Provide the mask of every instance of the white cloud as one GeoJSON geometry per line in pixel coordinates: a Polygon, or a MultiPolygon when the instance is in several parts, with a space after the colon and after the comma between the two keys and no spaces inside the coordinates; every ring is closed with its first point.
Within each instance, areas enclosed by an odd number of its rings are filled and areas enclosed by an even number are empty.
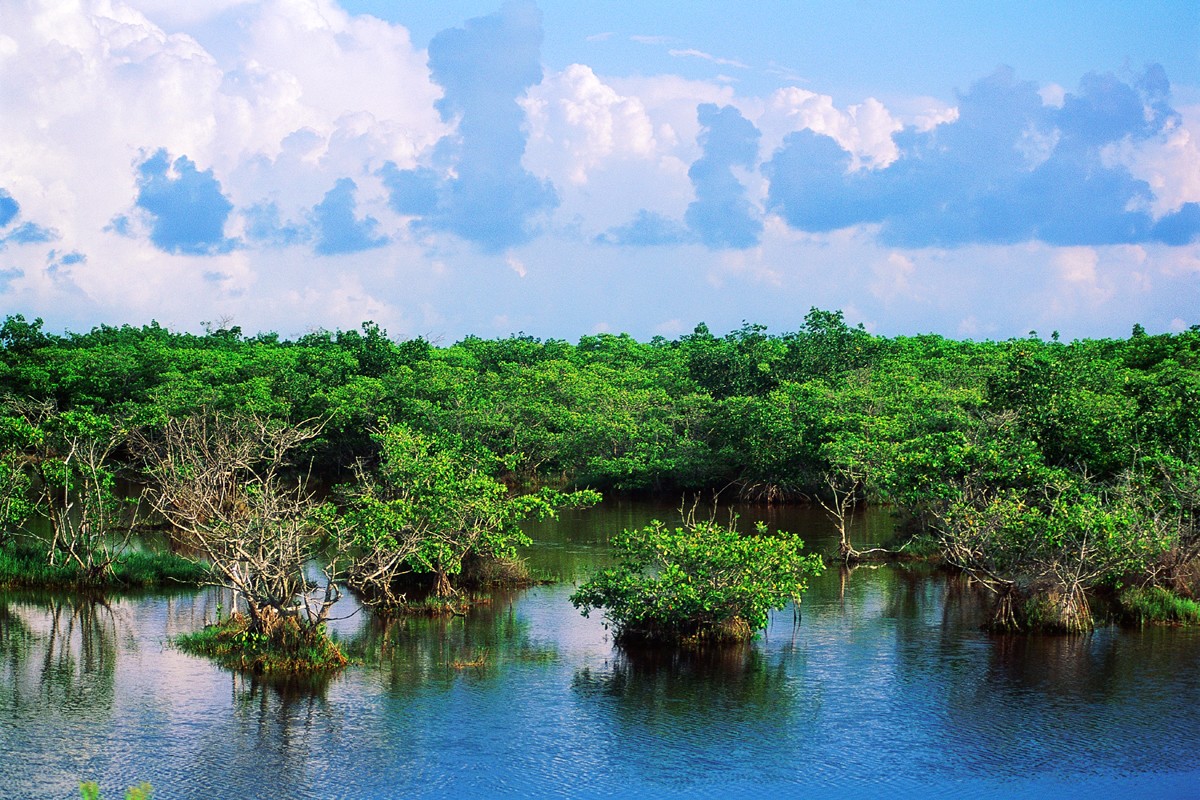
{"type": "Polygon", "coordinates": [[[131,0],[131,4],[157,24],[166,28],[191,26],[206,22],[227,12],[250,4],[254,0],[204,0],[204,2],[179,2],[179,0],[131,0]]]}
{"type": "Polygon", "coordinates": [[[1066,92],[1065,88],[1058,84],[1054,83],[1050,83],[1040,88],[1038,92],[1045,106],[1060,108],[1063,106],[1065,100],[1066,92]]]}
{"type": "Polygon", "coordinates": [[[715,64],[723,66],[731,66],[742,69],[749,69],[748,65],[740,61],[726,58],[718,57],[700,50],[688,48],[688,49],[669,49],[667,53],[673,57],[696,58],[709,61],[715,64]]]}
{"type": "MultiPolygon", "coordinates": [[[[793,87],[754,97],[718,79],[699,81],[672,75],[615,77],[579,63],[546,75],[523,99],[527,120],[524,168],[552,182],[560,201],[542,234],[503,255],[483,254],[393,211],[376,169],[383,163],[453,169],[432,156],[435,144],[454,127],[441,121],[424,51],[414,47],[405,28],[365,16],[350,17],[332,0],[214,0],[202,4],[156,0],[29,0],[4,4],[0,51],[0,184],[21,206],[15,225],[30,222],[59,232],[56,242],[10,243],[0,257],[0,306],[80,330],[98,322],[160,322],[188,328],[229,313],[245,327],[296,335],[315,325],[346,328],[372,317],[396,334],[530,331],[540,335],[573,335],[601,318],[615,330],[676,335],[702,319],[725,331],[747,319],[794,331],[809,306],[846,309],[849,319],[869,319],[889,333],[935,330],[971,335],[1020,335],[1031,328],[1099,335],[1127,332],[1132,322],[1178,330],[1199,302],[1200,246],[1057,248],[1041,245],[895,249],[878,245],[879,226],[853,226],[828,234],[801,232],[769,213],[759,246],[739,252],[714,252],[694,244],[618,251],[593,245],[595,234],[629,222],[642,209],[679,221],[695,195],[687,171],[700,155],[698,104],[733,105],[762,131],[761,154],[767,158],[789,133],[806,128],[831,136],[852,154],[854,168],[875,169],[894,163],[900,126],[923,131],[957,119],[959,110],[931,97],[896,98],[837,107],[830,96],[793,87]],[[343,177],[354,178],[355,219],[374,218],[389,244],[366,253],[316,259],[309,246],[249,247],[207,256],[166,255],[140,237],[104,231],[116,214],[129,213],[137,195],[136,164],[161,147],[211,172],[235,206],[224,235],[246,238],[244,210],[263,201],[275,202],[281,222],[298,222],[343,177]]],[[[1182,123],[1154,140],[1111,148],[1109,162],[1124,164],[1154,189],[1153,213],[1160,216],[1200,199],[1200,108],[1184,108],[1182,123]]],[[[735,172],[753,202],[764,195],[767,178],[757,166],[735,172]]],[[[1021,144],[1032,166],[1054,142],[1031,133],[1021,144]]],[[[1051,85],[1041,91],[1046,104],[1062,103],[1062,92],[1051,85]]],[[[702,51],[676,49],[676,56],[721,61],[702,51]]],[[[648,44],[682,47],[666,37],[639,37],[648,44]]]]}
{"type": "Polygon", "coordinates": [[[755,103],[738,97],[732,87],[711,82],[692,80],[673,75],[660,75],[649,77],[610,78],[608,82],[620,96],[638,98],[652,124],[660,150],[680,159],[689,165],[701,155],[696,141],[700,128],[696,108],[703,103],[737,106],[749,119],[748,109],[755,103]]]}
{"type": "Polygon", "coordinates": [[[615,158],[646,158],[654,155],[658,147],[652,123],[639,98],[623,96],[610,86],[602,82],[588,66],[574,63],[561,73],[546,76],[539,85],[530,90],[522,102],[527,114],[530,137],[526,151],[526,164],[559,183],[564,179],[576,184],[586,184],[589,172],[615,158]]]}
{"type": "Polygon", "coordinates": [[[1105,159],[1109,164],[1125,165],[1135,177],[1147,182],[1155,194],[1149,210],[1156,218],[1178,210],[1186,202],[1200,202],[1200,105],[1180,110],[1182,122],[1149,141],[1136,143],[1128,139],[1104,151],[1105,159]]]}
{"type": "MultiPolygon", "coordinates": [[[[40,305],[70,286],[75,303],[127,309],[132,315],[168,309],[170,297],[213,298],[253,289],[257,263],[242,252],[208,259],[165,255],[144,241],[104,231],[113,216],[129,212],[137,193],[135,165],[159,148],[191,158],[200,170],[212,169],[223,190],[240,208],[274,196],[290,218],[320,199],[339,177],[353,176],[360,184],[360,208],[379,217],[385,210],[383,189],[364,172],[390,159],[411,167],[447,130],[433,105],[441,91],[430,81],[424,52],[413,48],[406,30],[369,17],[350,17],[328,0],[266,0],[254,3],[178,4],[141,0],[136,4],[164,25],[222,24],[225,43],[221,61],[187,33],[166,31],[131,4],[101,0],[6,5],[4,38],[0,50],[0,92],[5,99],[0,121],[0,184],[20,203],[23,217],[62,234],[62,249],[85,253],[87,259],[48,278],[45,271],[28,266],[45,247],[15,247],[26,275],[9,283],[9,293],[40,305]]],[[[226,230],[236,235],[240,224],[234,215],[226,230]]]]}
{"type": "Polygon", "coordinates": [[[527,270],[523,262],[513,255],[508,255],[505,260],[506,265],[520,278],[525,278],[527,275],[527,270]]]}
{"type": "Polygon", "coordinates": [[[883,104],[874,98],[868,98],[861,103],[840,109],[834,106],[832,97],[794,87],[787,87],[773,92],[757,123],[764,134],[762,146],[764,153],[769,154],[778,148],[786,134],[805,129],[829,136],[853,156],[852,169],[886,167],[898,158],[899,151],[891,136],[903,129],[903,123],[891,114],[883,104]]]}
{"type": "Polygon", "coordinates": [[[898,299],[919,299],[910,282],[916,271],[916,266],[911,258],[898,252],[893,251],[882,261],[875,264],[872,269],[874,278],[868,287],[872,294],[886,304],[898,299]]]}
{"type": "Polygon", "coordinates": [[[1054,249],[1053,262],[1058,280],[1053,286],[1049,304],[1049,311],[1066,317],[1083,309],[1097,310],[1109,304],[1118,297],[1118,285],[1123,291],[1121,296],[1127,299],[1130,291],[1140,291],[1144,288],[1142,275],[1135,268],[1145,260],[1145,251],[1141,248],[1105,248],[1103,262],[1100,249],[1092,247],[1063,247],[1054,249]]]}

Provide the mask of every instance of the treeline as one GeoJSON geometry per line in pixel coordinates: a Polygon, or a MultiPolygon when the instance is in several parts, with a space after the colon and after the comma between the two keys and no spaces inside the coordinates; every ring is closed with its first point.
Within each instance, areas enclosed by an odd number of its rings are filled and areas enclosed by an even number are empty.
{"type": "MultiPolygon", "coordinates": [[[[150,326],[99,327],[85,334],[51,335],[36,321],[10,316],[0,328],[0,395],[52,404],[56,410],[93,414],[131,427],[204,413],[234,413],[314,428],[296,459],[333,482],[351,477],[357,465],[380,461],[379,433],[391,425],[489,465],[491,476],[509,486],[662,492],[720,489],[726,498],[770,502],[818,500],[843,521],[856,502],[887,501],[903,513],[905,529],[998,591],[997,623],[1019,628],[1040,622],[1070,628],[1088,625],[1087,596],[1093,589],[1151,585],[1187,595],[1193,588],[1200,543],[1197,512],[1200,495],[1200,326],[1178,334],[1150,336],[1137,326],[1129,338],[1064,342],[1031,337],[1000,342],[955,341],[932,335],[886,338],[846,324],[841,313],[812,309],[796,332],[773,334],[753,323],[719,337],[702,325],[679,339],[639,342],[625,335],[586,335],[575,344],[520,335],[492,341],[471,337],[445,347],[418,339],[396,342],[371,322],[358,331],[318,331],[293,340],[221,327],[199,337],[150,326]]],[[[842,557],[859,556],[845,536],[842,557]]]]}

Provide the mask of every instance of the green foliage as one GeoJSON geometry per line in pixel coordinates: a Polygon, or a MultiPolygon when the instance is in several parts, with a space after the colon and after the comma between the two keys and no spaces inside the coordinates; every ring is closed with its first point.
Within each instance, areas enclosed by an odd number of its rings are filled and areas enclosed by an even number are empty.
{"type": "Polygon", "coordinates": [[[116,455],[128,439],[128,428],[114,417],[86,409],[61,410],[51,401],[39,402],[7,398],[0,424],[0,477],[12,481],[0,494],[0,523],[9,534],[38,510],[44,514],[50,526],[42,536],[47,565],[71,564],[87,579],[99,582],[109,577],[129,545],[134,501],[125,497],[117,489],[117,473],[122,467],[116,455]]]}
{"type": "Polygon", "coordinates": [[[565,494],[547,489],[513,495],[493,476],[501,461],[487,451],[469,451],[449,439],[438,440],[403,425],[383,423],[374,437],[380,449],[380,461],[374,470],[360,469],[357,482],[351,490],[345,516],[353,560],[349,575],[350,584],[372,601],[392,606],[406,599],[396,593],[396,580],[413,573],[434,576],[439,597],[452,593],[451,577],[460,573],[465,558],[499,560],[515,558],[518,547],[529,543],[519,524],[524,519],[545,519],[564,507],[582,507],[599,501],[598,493],[586,491],[565,494]]]}
{"type": "MultiPolygon", "coordinates": [[[[123,432],[197,414],[245,414],[286,427],[321,419],[320,431],[296,446],[293,462],[334,483],[357,477],[363,485],[350,505],[357,558],[375,558],[377,575],[437,575],[444,588],[467,552],[509,555],[520,542],[514,520],[524,513],[536,516],[561,501],[536,489],[584,487],[615,492],[658,492],[733,487],[743,499],[767,503],[815,499],[845,510],[860,501],[892,503],[924,541],[938,541],[946,559],[999,586],[1054,594],[1079,611],[1081,587],[1111,586],[1118,576],[1181,585],[1200,555],[1200,329],[1154,336],[1139,328],[1126,340],[969,342],[929,335],[883,338],[847,323],[842,313],[813,308],[794,332],[774,334],[751,322],[720,336],[701,323],[688,336],[640,343],[625,335],[584,336],[576,345],[519,334],[495,341],[470,337],[450,346],[392,339],[373,322],[351,331],[316,331],[291,342],[271,333],[249,336],[227,323],[209,324],[203,336],[172,332],[158,325],[103,327],[81,334],[52,335],[17,314],[0,323],[0,394],[20,399],[0,413],[0,540],[11,538],[36,511],[59,517],[46,549],[55,562],[77,558],[103,573],[111,540],[124,538],[113,482],[132,462],[123,432]],[[386,448],[370,431],[381,416],[407,432],[386,448]],[[71,452],[102,454],[87,468],[71,452]],[[40,416],[18,411],[20,406],[53,410],[40,416]]],[[[327,534],[344,522],[326,513],[327,534]]]]}
{"type": "Polygon", "coordinates": [[[741,640],[766,626],[769,611],[800,601],[809,575],[819,574],[823,567],[819,556],[803,554],[803,542],[794,535],[780,531],[770,535],[762,525],[753,535],[741,535],[731,526],[692,521],[672,529],[657,521],[638,530],[627,530],[611,538],[617,564],[594,575],[571,596],[571,602],[587,616],[592,609],[604,609],[619,638],[676,641],[741,640]]]}

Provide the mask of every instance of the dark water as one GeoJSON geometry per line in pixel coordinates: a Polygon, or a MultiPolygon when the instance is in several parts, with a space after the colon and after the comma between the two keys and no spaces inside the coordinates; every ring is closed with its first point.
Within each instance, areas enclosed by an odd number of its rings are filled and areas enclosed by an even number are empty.
{"type": "MultiPolygon", "coordinates": [[[[799,626],[790,610],[776,615],[764,638],[743,649],[690,657],[667,653],[632,655],[613,650],[600,619],[583,620],[567,601],[572,581],[605,558],[603,542],[610,529],[673,515],[671,508],[618,504],[531,529],[538,543],[530,556],[535,566],[568,582],[503,596],[470,617],[383,624],[361,613],[336,623],[339,639],[365,663],[322,687],[277,687],[237,677],[170,648],[167,639],[213,618],[218,597],[208,593],[92,601],[24,593],[0,594],[0,798],[72,798],[81,779],[98,780],[110,798],[140,780],[153,783],[156,798],[635,797],[1200,797],[1200,755],[1194,741],[1200,722],[1200,634],[1189,630],[1100,631],[1082,638],[1000,638],[979,632],[980,602],[971,590],[943,576],[893,567],[828,573],[810,586],[799,626]]],[[[829,545],[822,517],[794,510],[769,520],[772,525],[804,532],[814,546],[829,545]]],[[[863,519],[862,541],[885,537],[887,516],[863,519]]]]}

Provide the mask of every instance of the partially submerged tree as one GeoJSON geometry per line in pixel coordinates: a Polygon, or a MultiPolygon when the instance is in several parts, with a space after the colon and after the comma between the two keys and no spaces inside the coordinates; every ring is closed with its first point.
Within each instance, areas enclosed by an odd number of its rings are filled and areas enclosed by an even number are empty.
{"type": "Polygon", "coordinates": [[[346,515],[347,544],[353,555],[348,574],[349,583],[371,604],[394,606],[407,601],[402,583],[407,576],[422,575],[432,577],[434,595],[442,599],[456,593],[451,579],[460,573],[467,556],[485,559],[513,559],[517,547],[529,543],[519,524],[523,519],[551,517],[560,507],[591,505],[600,499],[596,492],[562,493],[551,491],[514,495],[494,477],[498,460],[489,453],[469,452],[451,442],[437,440],[402,425],[384,423],[373,437],[380,447],[380,461],[373,470],[359,463],[346,515]]]}
{"type": "Polygon", "coordinates": [[[723,526],[713,521],[696,521],[693,515],[673,530],[656,521],[638,530],[627,530],[612,537],[617,564],[592,576],[570,598],[586,617],[594,609],[603,609],[619,639],[626,642],[638,640],[679,642],[744,641],[766,626],[770,610],[783,608],[787,602],[799,603],[809,575],[817,575],[824,569],[820,556],[803,554],[803,542],[796,535],[780,531],[770,535],[762,523],[754,534],[742,535],[731,524],[723,526]]]}
{"type": "Polygon", "coordinates": [[[27,454],[34,431],[24,416],[13,412],[11,408],[0,414],[0,547],[11,540],[34,512],[36,505],[27,454]]]}
{"type": "Polygon", "coordinates": [[[121,467],[116,453],[129,442],[129,427],[113,417],[84,410],[60,411],[52,401],[22,401],[9,398],[4,423],[5,454],[0,476],[7,478],[6,487],[0,495],[0,520],[9,524],[25,519],[40,509],[49,521],[49,533],[42,540],[48,566],[71,565],[85,581],[96,581],[112,575],[114,566],[130,547],[137,500],[123,497],[117,487],[117,475],[121,467]]]}
{"type": "Polygon", "coordinates": [[[1122,574],[1140,572],[1170,548],[1174,534],[1169,523],[1148,506],[1158,504],[1130,472],[1111,485],[1093,483],[1059,472],[1057,478],[1031,489],[996,489],[965,480],[958,497],[938,509],[935,531],[945,557],[998,595],[990,627],[1007,631],[1035,629],[1080,632],[1094,626],[1086,594],[1099,584],[1110,583],[1122,574]]]}
{"type": "Polygon", "coordinates": [[[220,583],[236,591],[245,603],[251,632],[274,636],[297,630],[304,636],[322,636],[323,627],[340,593],[335,577],[338,568],[337,537],[330,534],[335,518],[329,505],[318,500],[302,472],[295,471],[291,460],[299,446],[319,434],[320,424],[309,422],[295,425],[251,415],[200,415],[168,420],[141,441],[151,485],[147,493],[153,506],[174,528],[178,536],[192,552],[210,563],[220,583]],[[319,556],[324,567],[314,566],[319,556]]]}

